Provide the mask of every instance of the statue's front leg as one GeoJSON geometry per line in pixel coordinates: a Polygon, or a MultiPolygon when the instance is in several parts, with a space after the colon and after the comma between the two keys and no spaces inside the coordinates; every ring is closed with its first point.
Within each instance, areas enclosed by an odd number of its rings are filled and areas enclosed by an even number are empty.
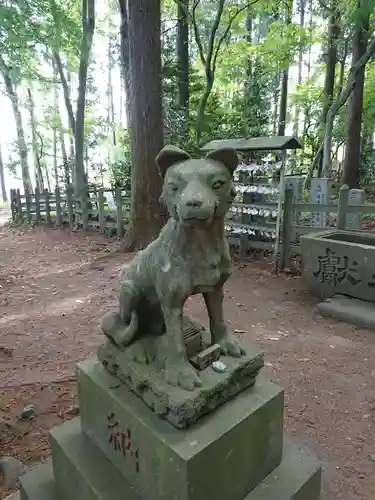
{"type": "Polygon", "coordinates": [[[164,298],[162,305],[166,329],[163,341],[165,364],[164,374],[168,383],[174,386],[179,386],[184,389],[192,391],[196,387],[201,386],[201,381],[198,375],[187,359],[186,352],[186,348],[184,343],[182,318],[183,312],[183,304],[179,307],[173,306],[164,298]]]}
{"type": "Polygon", "coordinates": [[[212,342],[220,345],[222,354],[226,354],[235,357],[239,357],[247,353],[245,350],[237,340],[228,334],[223,312],[223,300],[224,300],[223,285],[217,285],[211,292],[203,293],[203,295],[208,312],[210,329],[212,342]]]}

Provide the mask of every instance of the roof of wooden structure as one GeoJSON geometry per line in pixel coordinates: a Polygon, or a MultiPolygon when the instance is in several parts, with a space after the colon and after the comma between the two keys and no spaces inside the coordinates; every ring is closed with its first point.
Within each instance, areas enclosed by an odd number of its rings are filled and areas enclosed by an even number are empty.
{"type": "Polygon", "coordinates": [[[201,151],[210,151],[225,147],[230,147],[238,151],[268,151],[301,149],[303,147],[296,137],[292,136],[275,136],[271,137],[243,138],[233,139],[213,140],[204,145],[201,149],[201,151]]]}

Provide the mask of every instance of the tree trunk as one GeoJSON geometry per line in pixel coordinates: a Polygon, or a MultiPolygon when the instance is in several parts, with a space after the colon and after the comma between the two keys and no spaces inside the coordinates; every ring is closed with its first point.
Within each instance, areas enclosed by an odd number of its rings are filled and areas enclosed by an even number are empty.
{"type": "MultiPolygon", "coordinates": [[[[251,8],[249,7],[247,11],[246,22],[246,29],[247,33],[246,38],[250,48],[252,46],[253,28],[253,20],[252,16],[253,14],[251,8]]],[[[252,54],[249,54],[247,58],[247,66],[246,70],[247,84],[249,83],[252,76],[253,71],[252,64],[252,54]]]]}
{"type": "Polygon", "coordinates": [[[132,199],[131,226],[125,242],[128,249],[139,249],[144,247],[157,236],[166,219],[165,212],[159,201],[162,187],[162,181],[155,162],[155,158],[163,146],[163,113],[162,104],[161,65],[160,0],[128,0],[129,53],[130,57],[131,93],[132,98],[130,103],[131,119],[132,170],[131,189],[132,199]]]}
{"type": "Polygon", "coordinates": [[[5,177],[4,166],[2,154],[1,143],[0,144],[0,177],[1,193],[2,199],[4,203],[7,203],[8,201],[7,190],[6,192],[5,177]]]}
{"type": "Polygon", "coordinates": [[[24,192],[32,193],[33,188],[32,187],[28,162],[28,152],[24,132],[21,112],[19,108],[18,98],[16,89],[13,85],[10,75],[2,64],[2,74],[9,99],[10,98],[16,126],[17,138],[17,142],[20,160],[24,192]]]}
{"type": "MultiPolygon", "coordinates": [[[[328,39],[327,48],[326,67],[323,97],[323,104],[321,124],[320,137],[322,138],[327,132],[332,135],[332,130],[326,130],[327,116],[329,110],[332,104],[334,92],[335,80],[335,72],[337,61],[337,41],[340,33],[339,18],[339,14],[337,11],[333,10],[329,18],[328,25],[328,39]]],[[[323,149],[319,165],[318,166],[318,176],[328,176],[331,169],[331,162],[332,152],[330,143],[329,150],[326,148],[323,149]]]]}
{"type": "Polygon", "coordinates": [[[49,173],[48,168],[49,167],[45,166],[45,173],[46,175],[47,189],[50,194],[52,191],[52,186],[50,181],[50,177],[49,173]]]}
{"type": "Polygon", "coordinates": [[[63,161],[64,169],[64,180],[66,187],[70,184],[70,171],[69,167],[70,163],[68,158],[66,149],[65,145],[64,132],[62,126],[60,122],[59,131],[59,136],[61,151],[63,161]]]}
{"type": "Polygon", "coordinates": [[[198,114],[196,125],[196,142],[198,146],[201,145],[201,141],[203,132],[204,124],[205,112],[208,100],[212,90],[214,81],[214,76],[209,69],[206,73],[206,85],[203,93],[199,103],[198,114]]]}
{"type": "MultiPolygon", "coordinates": [[[[289,69],[289,61],[288,66],[282,71],[281,84],[280,109],[279,113],[278,128],[278,136],[285,136],[286,123],[287,119],[287,107],[288,91],[289,69]]],[[[294,0],[290,0],[286,6],[286,13],[285,17],[286,25],[290,25],[292,21],[293,1],[294,0]]]]}
{"type": "MultiPolygon", "coordinates": [[[[309,126],[309,113],[308,106],[304,106],[304,110],[303,131],[302,136],[305,137],[309,126]]],[[[313,29],[313,0],[309,0],[309,14],[310,12],[309,21],[309,30],[308,28],[309,35],[312,39],[313,29]]],[[[312,47],[312,43],[310,43],[308,48],[307,63],[307,80],[310,80],[311,74],[311,69],[312,47]]]]}
{"type": "Polygon", "coordinates": [[[68,79],[65,77],[64,68],[58,51],[54,51],[54,59],[59,75],[61,83],[63,90],[64,100],[68,117],[69,125],[72,131],[73,137],[75,134],[76,124],[71,100],[70,83],[70,78],[69,80],[70,75],[68,73],[68,79]]]}
{"type": "Polygon", "coordinates": [[[275,72],[274,80],[273,109],[273,119],[272,124],[273,135],[277,135],[278,120],[279,112],[279,106],[280,88],[280,84],[281,78],[280,71],[276,71],[278,72],[275,72]]]}
{"type": "Polygon", "coordinates": [[[118,0],[119,4],[121,20],[120,29],[120,43],[121,65],[121,73],[126,96],[125,97],[125,106],[127,122],[130,127],[130,121],[131,115],[129,106],[130,104],[131,86],[130,77],[131,79],[130,71],[129,44],[128,12],[127,6],[128,0],[118,0]]]}
{"type": "Polygon", "coordinates": [[[37,186],[42,193],[44,190],[44,182],[43,175],[40,158],[39,150],[39,146],[37,134],[36,129],[36,125],[34,113],[35,106],[30,88],[27,89],[28,101],[28,106],[30,117],[30,123],[32,135],[32,147],[34,158],[35,178],[37,186]]]}
{"type": "Polygon", "coordinates": [[[87,76],[90,55],[95,25],[95,0],[82,0],[82,25],[83,31],[81,43],[79,74],[79,80],[76,119],[75,142],[75,191],[79,197],[82,193],[86,183],[84,159],[84,130],[85,112],[87,76]]]}
{"type": "MultiPolygon", "coordinates": [[[[115,118],[114,109],[113,92],[112,71],[114,64],[112,52],[112,40],[110,35],[108,41],[108,48],[107,52],[108,60],[108,70],[107,93],[108,98],[107,105],[107,119],[108,143],[107,160],[109,165],[111,159],[111,152],[112,148],[116,146],[116,137],[115,118]]],[[[101,176],[103,179],[102,171],[101,167],[101,176]]]]}
{"type": "MultiPolygon", "coordinates": [[[[219,27],[224,8],[225,0],[218,0],[218,5],[214,21],[208,36],[208,47],[206,55],[204,51],[197,21],[195,15],[195,10],[199,2],[195,2],[194,4],[192,20],[194,29],[195,39],[199,50],[200,58],[205,70],[206,79],[205,88],[199,103],[199,107],[196,125],[196,142],[198,146],[200,146],[203,130],[206,106],[213,87],[216,65],[216,60],[220,46],[219,44],[214,52],[215,37],[219,27]]],[[[225,37],[221,37],[221,41],[223,41],[225,37]]]]}
{"type": "Polygon", "coordinates": [[[284,136],[285,132],[287,116],[287,106],[288,88],[289,72],[289,68],[287,68],[282,71],[281,86],[280,109],[279,114],[278,125],[278,129],[277,136],[284,136]]]}
{"type": "MultiPolygon", "coordinates": [[[[69,133],[69,152],[70,160],[72,167],[71,178],[72,176],[72,183],[74,182],[75,176],[75,150],[74,146],[75,128],[75,118],[73,114],[74,122],[74,132],[72,128],[70,135],[69,133]]],[[[69,92],[69,95],[71,95],[72,87],[72,81],[71,74],[69,71],[67,74],[67,80],[69,92]]]]}
{"type": "Polygon", "coordinates": [[[185,113],[186,120],[188,120],[189,114],[189,25],[188,18],[189,0],[182,0],[177,3],[177,16],[178,20],[177,29],[177,55],[178,77],[178,102],[179,106],[185,113]]]}
{"type": "Polygon", "coordinates": [[[53,87],[54,99],[54,110],[53,133],[53,166],[55,181],[55,185],[58,189],[59,185],[58,167],[57,152],[57,117],[59,113],[58,93],[58,89],[56,81],[57,81],[57,76],[58,70],[55,62],[53,60],[53,68],[54,78],[55,82],[53,87]]]}
{"type": "Polygon", "coordinates": [[[215,44],[215,41],[220,24],[225,4],[225,0],[218,0],[217,5],[217,9],[214,20],[210,29],[207,28],[208,32],[208,45],[206,53],[205,53],[195,13],[199,2],[195,1],[192,11],[192,23],[196,42],[198,49],[200,59],[205,71],[206,81],[204,90],[200,100],[198,114],[196,124],[196,143],[200,146],[203,130],[206,106],[212,90],[214,81],[218,54],[223,43],[230,35],[231,28],[233,23],[240,13],[247,9],[248,5],[238,8],[230,17],[226,27],[215,44]]]}
{"type": "Polygon", "coordinates": [[[324,138],[320,145],[304,182],[304,188],[306,189],[310,182],[312,174],[317,165],[323,148],[328,153],[323,156],[327,157],[331,155],[327,155],[331,150],[333,123],[335,117],[338,112],[347,101],[356,85],[358,75],[366,65],[368,61],[372,58],[375,53],[375,36],[373,36],[369,44],[367,49],[361,58],[357,62],[352,65],[347,83],[338,97],[329,110],[327,116],[326,128],[324,138]]]}
{"type": "MultiPolygon", "coordinates": [[[[299,47],[298,63],[298,67],[297,86],[301,85],[302,81],[302,70],[304,50],[304,46],[302,40],[300,40],[299,47]]],[[[293,134],[297,137],[299,133],[299,122],[300,110],[298,105],[295,105],[294,121],[293,128],[293,134]]],[[[300,18],[300,24],[301,34],[304,27],[305,19],[305,12],[306,0],[299,0],[300,18]]],[[[296,150],[294,150],[294,157],[296,153],[296,150]]]]}
{"type": "Polygon", "coordinates": [[[114,147],[115,147],[117,143],[116,130],[115,115],[114,98],[112,75],[112,68],[111,71],[109,75],[110,79],[109,84],[109,93],[110,91],[109,100],[109,107],[111,120],[112,138],[112,143],[114,147]]]}
{"type": "MultiPolygon", "coordinates": [[[[365,74],[365,66],[363,66],[357,74],[356,82],[348,103],[347,126],[348,128],[347,133],[346,150],[343,165],[343,184],[347,184],[351,188],[355,188],[359,187],[360,162],[361,146],[361,132],[363,108],[363,101],[365,74]]],[[[363,13],[363,15],[358,14],[357,20],[352,43],[353,56],[352,61],[352,68],[359,61],[366,52],[369,27],[369,13],[363,13]]],[[[357,0],[358,13],[365,5],[367,0],[357,0]]]]}
{"type": "Polygon", "coordinates": [[[345,39],[344,46],[343,54],[341,55],[340,62],[340,70],[338,87],[337,91],[337,95],[340,95],[342,91],[344,84],[345,70],[349,47],[349,43],[348,39],[345,39]]]}
{"type": "MultiPolygon", "coordinates": [[[[297,83],[297,87],[301,85],[302,81],[303,58],[304,52],[304,45],[303,40],[301,35],[299,42],[298,65],[297,83]]],[[[300,105],[296,103],[294,107],[293,130],[293,135],[298,138],[299,132],[300,110],[300,105]]],[[[299,0],[300,27],[301,33],[304,27],[305,21],[305,16],[306,0],[299,0]]],[[[292,172],[297,166],[297,150],[293,150],[290,157],[291,158],[292,172]]]]}

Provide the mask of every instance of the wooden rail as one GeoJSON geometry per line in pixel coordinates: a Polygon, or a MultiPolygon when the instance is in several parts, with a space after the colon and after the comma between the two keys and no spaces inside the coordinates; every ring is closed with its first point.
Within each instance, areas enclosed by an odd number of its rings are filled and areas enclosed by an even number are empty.
{"type": "MultiPolygon", "coordinates": [[[[57,189],[53,193],[36,191],[32,194],[21,195],[19,190],[11,190],[10,200],[13,221],[34,224],[44,223],[49,225],[53,224],[58,227],[67,226],[71,228],[93,229],[107,235],[123,237],[130,220],[131,199],[118,188],[114,190],[106,189],[89,190],[77,199],[70,185],[64,193],[57,189]],[[109,193],[115,204],[110,204],[107,198],[109,193]]],[[[313,203],[293,203],[292,191],[287,189],[284,196],[281,235],[280,264],[281,268],[286,267],[292,252],[299,253],[299,236],[313,232],[321,232],[324,228],[311,226],[311,214],[315,212],[325,212],[333,215],[336,219],[327,230],[334,228],[345,229],[347,214],[359,214],[375,216],[375,204],[349,205],[349,189],[344,185],[340,190],[338,203],[319,204],[313,203]]],[[[250,248],[266,250],[274,250],[274,239],[267,240],[264,235],[274,235],[276,231],[276,221],[266,218],[253,223],[248,215],[253,210],[269,212],[277,210],[277,203],[263,203],[258,204],[234,203],[226,223],[230,243],[239,246],[242,254],[250,248]],[[247,214],[245,218],[240,215],[247,214]]]]}

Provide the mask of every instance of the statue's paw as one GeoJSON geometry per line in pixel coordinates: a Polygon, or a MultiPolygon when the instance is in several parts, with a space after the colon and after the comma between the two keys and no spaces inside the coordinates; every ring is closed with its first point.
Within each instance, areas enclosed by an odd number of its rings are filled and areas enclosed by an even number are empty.
{"type": "Polygon", "coordinates": [[[155,358],[155,354],[151,340],[147,338],[142,338],[144,339],[140,339],[128,348],[129,351],[133,360],[141,364],[152,364],[155,358]]]}
{"type": "Polygon", "coordinates": [[[222,354],[234,357],[241,357],[241,356],[246,354],[246,351],[242,346],[238,340],[232,337],[226,337],[217,343],[220,345],[222,354]]]}
{"type": "Polygon", "coordinates": [[[101,321],[101,328],[104,334],[115,344],[122,350],[126,347],[132,342],[135,333],[138,327],[138,321],[136,313],[132,313],[130,323],[124,323],[120,316],[117,312],[107,312],[103,317],[101,321]]]}
{"type": "Polygon", "coordinates": [[[198,375],[192,366],[186,361],[179,361],[181,362],[170,363],[166,363],[164,374],[166,381],[171,385],[175,386],[179,386],[184,389],[189,391],[193,391],[196,387],[200,387],[202,383],[198,375]]]}

